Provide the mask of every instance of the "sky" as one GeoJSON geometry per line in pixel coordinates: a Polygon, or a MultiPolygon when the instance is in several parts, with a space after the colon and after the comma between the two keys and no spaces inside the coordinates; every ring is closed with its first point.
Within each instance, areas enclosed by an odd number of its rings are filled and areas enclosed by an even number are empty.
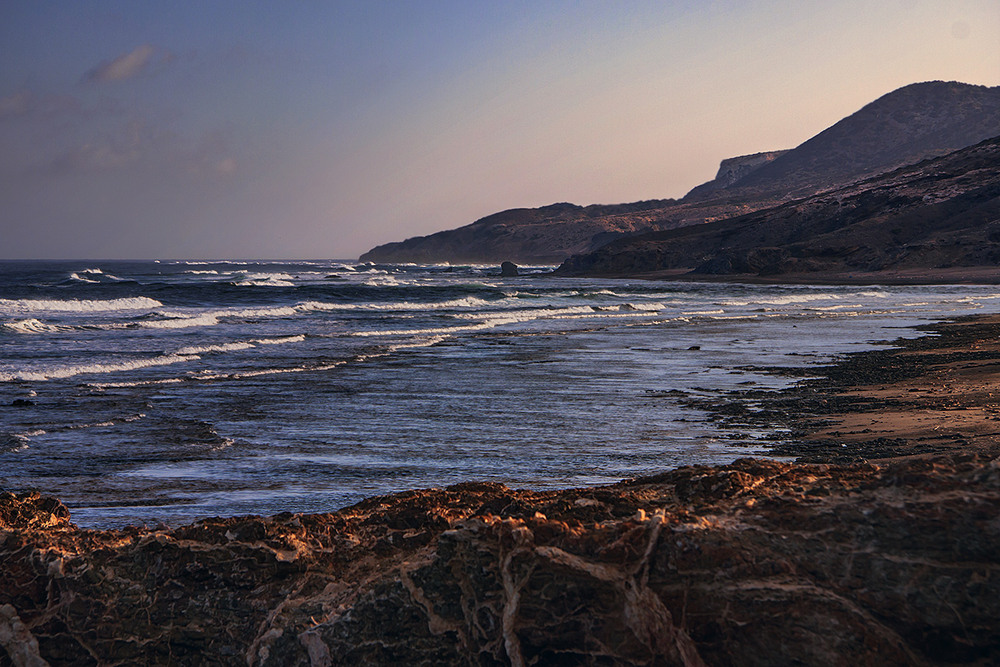
{"type": "Polygon", "coordinates": [[[146,259],[353,258],[378,244],[461,226],[496,211],[569,201],[581,205],[683,196],[692,187],[713,178],[722,158],[795,146],[885,93],[911,83],[937,79],[1000,86],[1000,0],[658,1],[506,0],[216,1],[185,2],[0,0],[0,259],[146,259]]]}

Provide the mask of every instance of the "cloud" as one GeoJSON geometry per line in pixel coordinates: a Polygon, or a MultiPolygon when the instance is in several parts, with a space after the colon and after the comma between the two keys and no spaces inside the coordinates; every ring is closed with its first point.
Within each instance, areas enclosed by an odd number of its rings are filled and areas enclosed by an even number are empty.
{"type": "Polygon", "coordinates": [[[0,98],[0,120],[28,117],[36,117],[57,116],[67,114],[84,114],[83,104],[78,98],[66,95],[39,95],[29,90],[24,89],[0,98]]]}
{"type": "Polygon", "coordinates": [[[134,78],[144,73],[154,65],[172,60],[171,54],[160,51],[149,44],[143,44],[130,52],[119,56],[109,61],[104,61],[86,73],[83,78],[84,82],[100,83],[127,80],[134,78]]]}

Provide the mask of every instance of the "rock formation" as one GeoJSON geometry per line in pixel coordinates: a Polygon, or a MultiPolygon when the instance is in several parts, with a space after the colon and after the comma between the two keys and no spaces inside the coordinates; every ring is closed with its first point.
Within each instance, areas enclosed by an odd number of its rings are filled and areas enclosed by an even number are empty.
{"type": "Polygon", "coordinates": [[[547,492],[515,491],[497,484],[475,483],[375,498],[333,514],[212,519],[172,530],[80,531],[59,502],[33,493],[0,496],[0,665],[180,664],[287,665],[421,664],[842,665],[986,664],[1000,655],[1000,522],[1000,461],[973,454],[951,454],[879,464],[814,465],[745,459],[720,468],[690,467],[606,487],[547,492]]]}
{"type": "Polygon", "coordinates": [[[764,152],[724,159],[721,163],[715,179],[696,187],[684,197],[688,200],[705,199],[720,191],[733,185],[746,177],[751,173],[768,164],[788,151],[778,151],[764,152]]]}
{"type": "Polygon", "coordinates": [[[519,274],[519,267],[515,264],[509,261],[505,261],[501,263],[501,277],[517,277],[519,274]]]}

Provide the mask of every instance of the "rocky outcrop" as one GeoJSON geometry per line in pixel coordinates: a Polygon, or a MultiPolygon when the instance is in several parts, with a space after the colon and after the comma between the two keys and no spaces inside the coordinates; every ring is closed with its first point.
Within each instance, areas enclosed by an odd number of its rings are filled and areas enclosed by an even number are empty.
{"type": "Polygon", "coordinates": [[[685,196],[687,200],[703,199],[733,185],[761,167],[767,164],[789,151],[782,150],[778,151],[764,152],[724,159],[721,163],[715,179],[696,187],[685,196]]]}
{"type": "Polygon", "coordinates": [[[380,664],[668,664],[686,665],[879,664],[986,664],[1000,654],[1000,523],[1000,462],[981,455],[950,454],[878,464],[814,465],[745,459],[720,468],[691,467],[606,487],[547,492],[515,491],[497,484],[473,483],[375,498],[333,514],[212,519],[176,529],[91,531],[76,529],[62,504],[34,493],[0,496],[0,664],[214,664],[291,665],[380,664]]]}
{"type": "Polygon", "coordinates": [[[614,242],[590,254],[567,259],[557,273],[582,275],[628,275],[686,268],[702,275],[741,274],[799,276],[869,272],[873,281],[892,271],[935,270],[956,267],[1000,267],[1000,136],[951,154],[835,190],[738,217],[704,225],[642,235],[614,242]]]}

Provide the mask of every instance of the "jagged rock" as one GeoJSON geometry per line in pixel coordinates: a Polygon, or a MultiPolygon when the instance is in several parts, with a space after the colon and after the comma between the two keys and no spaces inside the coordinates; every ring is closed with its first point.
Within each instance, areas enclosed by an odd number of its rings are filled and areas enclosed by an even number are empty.
{"type": "Polygon", "coordinates": [[[717,195],[720,191],[733,185],[753,172],[789,151],[779,150],[734,157],[722,160],[715,179],[693,189],[684,197],[690,200],[703,199],[711,195],[717,195]]]}
{"type": "Polygon", "coordinates": [[[812,465],[745,459],[720,468],[690,467],[606,487],[544,492],[513,491],[499,484],[472,483],[374,498],[333,514],[211,519],[171,530],[87,531],[73,526],[63,505],[37,494],[0,494],[0,664],[28,664],[34,653],[51,664],[135,663],[290,665],[379,664],[875,664],[986,663],[1000,654],[1000,579],[995,573],[1000,546],[1000,462],[981,455],[952,454],[873,465],[812,465]]]}
{"type": "Polygon", "coordinates": [[[517,277],[519,274],[519,267],[515,264],[508,261],[504,261],[501,265],[501,277],[517,277]]]}

